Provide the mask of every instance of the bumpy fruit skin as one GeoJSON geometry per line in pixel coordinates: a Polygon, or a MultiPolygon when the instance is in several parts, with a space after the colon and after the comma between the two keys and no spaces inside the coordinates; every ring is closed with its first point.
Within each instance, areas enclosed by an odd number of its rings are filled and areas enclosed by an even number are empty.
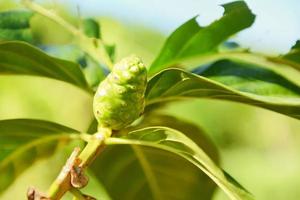
{"type": "Polygon", "coordinates": [[[107,127],[113,130],[119,130],[127,126],[139,117],[144,110],[145,104],[145,99],[144,97],[146,88],[147,80],[147,71],[145,66],[139,58],[135,56],[131,56],[123,59],[118,63],[114,66],[112,71],[105,80],[101,82],[94,97],[93,108],[94,114],[98,122],[98,127],[107,127]]]}

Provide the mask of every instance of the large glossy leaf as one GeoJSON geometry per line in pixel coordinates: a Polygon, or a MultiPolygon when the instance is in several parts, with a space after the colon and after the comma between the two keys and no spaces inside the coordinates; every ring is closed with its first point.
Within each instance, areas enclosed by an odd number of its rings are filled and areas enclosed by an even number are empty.
{"type": "MultiPolygon", "coordinates": [[[[201,199],[211,199],[215,186],[212,181],[194,166],[183,159],[171,153],[150,148],[144,147],[118,146],[113,147],[109,147],[102,152],[100,157],[96,160],[92,167],[93,171],[110,192],[114,199],[186,199],[193,199],[197,196],[201,196],[201,199]]],[[[136,124],[118,133],[118,135],[126,134],[130,131],[153,125],[163,125],[180,130],[196,143],[203,148],[205,152],[218,162],[218,153],[215,147],[209,140],[200,128],[190,123],[178,119],[174,117],[155,113],[148,113],[136,124]]]]}
{"type": "Polygon", "coordinates": [[[58,146],[66,144],[80,137],[77,131],[67,127],[57,124],[45,121],[25,119],[14,119],[12,120],[0,120],[0,125],[0,193],[12,183],[17,177],[21,173],[35,161],[39,158],[52,155],[56,150],[58,146]]]}
{"type": "Polygon", "coordinates": [[[86,90],[91,91],[85,79],[83,74],[78,65],[71,62],[51,57],[34,47],[28,44],[21,42],[2,42],[0,45],[0,74],[18,74],[40,76],[51,78],[67,82],[75,85],[81,88],[86,90]]]}
{"type": "Polygon", "coordinates": [[[155,103],[186,98],[207,98],[227,100],[244,103],[261,107],[268,109],[296,118],[300,119],[300,87],[284,78],[284,77],[268,69],[262,68],[258,68],[255,66],[243,63],[239,63],[226,60],[222,60],[194,72],[200,75],[190,73],[179,69],[168,69],[158,74],[149,81],[147,92],[147,105],[155,104],[155,103]]]}
{"type": "MultiPolygon", "coordinates": [[[[125,146],[120,146],[108,147],[95,162],[92,167],[93,171],[110,192],[114,199],[179,199],[186,200],[201,196],[199,199],[211,199],[216,185],[204,174],[194,166],[187,161],[171,153],[147,147],[125,146]]],[[[178,119],[174,117],[155,113],[145,115],[142,120],[136,125],[121,131],[118,135],[126,134],[132,130],[155,125],[163,125],[180,130],[202,148],[210,156],[218,163],[218,153],[215,147],[209,140],[200,128],[190,123],[178,119]]]]}
{"type": "MultiPolygon", "coordinates": [[[[182,193],[181,187],[186,187],[188,182],[192,180],[187,181],[181,180],[175,181],[175,185],[182,183],[179,187],[171,188],[167,191],[162,187],[165,182],[174,183],[173,180],[160,179],[165,173],[171,172],[170,178],[181,171],[189,170],[181,167],[180,171],[177,167],[178,161],[175,165],[171,162],[167,163],[168,159],[158,160],[154,160],[159,156],[144,154],[142,150],[138,146],[152,147],[157,149],[156,152],[169,152],[182,158],[189,162],[198,168],[214,181],[228,196],[230,199],[239,200],[253,199],[252,195],[251,195],[231,177],[225,172],[218,167],[216,165],[199,146],[186,136],[180,132],[176,130],[164,127],[150,127],[131,132],[125,136],[117,138],[108,138],[106,142],[107,145],[118,145],[122,144],[139,145],[133,147],[135,153],[139,158],[144,171],[147,175],[151,182],[152,187],[149,188],[156,194],[153,198],[157,200],[156,195],[161,199],[208,199],[195,191],[190,196],[186,197],[180,196],[181,191],[182,193]],[[164,171],[160,168],[151,168],[149,164],[150,162],[157,163],[163,163],[163,160],[165,160],[164,167],[169,167],[169,170],[164,171]],[[155,174],[152,172],[160,172],[159,174],[155,174]],[[179,170],[177,173],[174,169],[179,170]],[[154,179],[158,177],[159,175],[159,179],[154,179]]],[[[146,194],[147,190],[142,187],[142,182],[134,184],[138,185],[134,187],[135,194],[130,193],[132,199],[141,199],[141,195],[146,194]]],[[[132,161],[127,163],[128,169],[128,173],[133,174],[129,172],[136,169],[130,169],[134,165],[130,165],[132,161]]],[[[114,183],[119,177],[115,175],[111,180],[110,184],[114,183]]],[[[146,151],[154,151],[150,148],[146,151]]],[[[196,180],[194,178],[194,182],[198,182],[196,180]]],[[[120,174],[121,169],[118,169],[120,174]]],[[[121,178],[126,179],[126,176],[121,178]]]]}
{"type": "Polygon", "coordinates": [[[167,67],[169,65],[176,64],[180,60],[190,57],[194,56],[208,53],[216,50],[219,45],[229,37],[234,34],[252,25],[254,21],[255,17],[251,12],[244,1],[237,1],[223,5],[225,11],[223,17],[209,25],[205,27],[200,27],[196,21],[196,18],[193,18],[181,26],[169,36],[160,53],[151,66],[149,70],[149,74],[157,72],[162,69],[167,67]]]}
{"type": "Polygon", "coordinates": [[[0,15],[0,41],[3,40],[19,40],[23,41],[30,42],[32,43],[33,41],[32,33],[30,29],[30,20],[33,15],[33,13],[31,12],[19,10],[12,10],[10,11],[1,12],[0,15]]]}
{"type": "Polygon", "coordinates": [[[94,162],[91,167],[92,171],[101,182],[109,193],[113,199],[132,200],[162,200],[166,199],[187,200],[200,199],[207,200],[212,198],[215,188],[215,184],[203,173],[197,168],[185,160],[169,152],[146,147],[123,145],[119,146],[108,146],[94,162]]]}

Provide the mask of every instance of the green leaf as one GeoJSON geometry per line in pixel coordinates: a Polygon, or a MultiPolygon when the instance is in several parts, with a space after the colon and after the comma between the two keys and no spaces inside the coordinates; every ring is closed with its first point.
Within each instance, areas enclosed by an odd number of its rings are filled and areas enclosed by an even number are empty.
{"type": "MultiPolygon", "coordinates": [[[[83,26],[85,35],[89,37],[96,38],[102,40],[101,27],[97,21],[91,18],[88,18],[83,20],[83,26]]],[[[115,53],[115,45],[112,45],[104,43],[104,48],[107,53],[112,61],[114,61],[115,53]]]]}
{"type": "Polygon", "coordinates": [[[196,167],[187,161],[169,152],[157,150],[157,149],[147,147],[123,145],[121,146],[108,146],[95,161],[91,167],[95,175],[103,184],[109,192],[113,199],[133,200],[144,199],[167,199],[192,200],[201,195],[201,199],[211,199],[216,188],[214,183],[196,167]]]}
{"type": "MultiPolygon", "coordinates": [[[[295,44],[291,49],[290,52],[289,52],[283,56],[284,59],[300,64],[300,40],[297,40],[295,44]]],[[[300,66],[298,69],[300,70],[300,66]]]]}
{"type": "Polygon", "coordinates": [[[105,44],[105,47],[106,51],[108,54],[111,60],[114,61],[115,59],[116,49],[116,45],[113,45],[105,44]]]}
{"type": "Polygon", "coordinates": [[[135,200],[145,199],[150,200],[154,199],[157,200],[171,199],[184,200],[193,200],[200,196],[203,199],[212,199],[213,193],[216,187],[214,183],[204,174],[194,166],[187,161],[171,153],[151,148],[136,146],[123,145],[121,146],[108,146],[94,162],[91,167],[92,171],[104,186],[109,193],[112,199],[135,200]]]}
{"type": "Polygon", "coordinates": [[[202,29],[199,25],[196,20],[197,16],[186,22],[174,31],[167,39],[160,53],[156,59],[154,61],[149,69],[149,72],[155,73],[154,72],[159,70],[163,64],[170,62],[176,57],[179,52],[178,51],[183,48],[189,40],[193,37],[202,29]]]}
{"type": "Polygon", "coordinates": [[[39,76],[56,79],[70,83],[88,91],[91,91],[85,79],[83,74],[78,65],[71,62],[51,57],[34,47],[28,44],[21,42],[4,42],[0,44],[0,74],[17,74],[39,76]]]}
{"type": "Polygon", "coordinates": [[[253,105],[271,110],[296,118],[300,119],[300,87],[269,69],[261,68],[249,64],[236,62],[225,60],[221,60],[209,66],[200,68],[194,72],[200,75],[190,73],[179,69],[168,69],[163,71],[155,76],[149,81],[146,93],[147,99],[146,104],[149,105],[162,102],[187,98],[206,98],[228,100],[253,105]]]}
{"type": "Polygon", "coordinates": [[[264,68],[269,69],[283,76],[289,80],[300,86],[300,81],[298,77],[299,76],[298,72],[300,72],[300,64],[293,62],[288,60],[283,57],[277,57],[260,54],[251,52],[246,52],[248,51],[242,49],[231,51],[227,49],[227,50],[220,52],[211,53],[206,55],[197,56],[192,58],[181,61],[180,65],[184,68],[188,70],[192,70],[199,67],[206,66],[219,60],[230,60],[234,62],[240,62],[255,66],[260,68],[264,68]]]}
{"type": "Polygon", "coordinates": [[[192,38],[188,42],[180,51],[177,57],[181,58],[194,55],[206,53],[213,50],[226,39],[232,35],[244,29],[249,27],[254,23],[255,15],[251,13],[251,10],[249,9],[244,1],[237,1],[232,3],[224,4],[223,6],[225,10],[222,18],[214,22],[210,25],[202,29],[192,38]]]}
{"type": "Polygon", "coordinates": [[[32,43],[33,43],[33,39],[32,34],[30,29],[18,29],[14,30],[10,29],[0,29],[0,41],[3,40],[3,41],[18,40],[27,42],[32,43]]]}
{"type": "Polygon", "coordinates": [[[87,133],[92,134],[96,133],[98,128],[98,123],[96,119],[94,117],[93,119],[89,126],[87,130],[87,133]]]}
{"type": "Polygon", "coordinates": [[[33,38],[32,33],[30,27],[30,20],[33,15],[33,13],[32,12],[17,10],[12,10],[14,11],[9,11],[1,12],[0,15],[0,41],[3,40],[19,40],[28,42],[33,43],[33,38]]]}
{"type": "MultiPolygon", "coordinates": [[[[128,146],[107,147],[94,162],[91,168],[96,176],[106,187],[110,192],[114,199],[154,199],[153,195],[159,196],[162,191],[172,193],[176,187],[176,194],[177,199],[193,199],[200,194],[203,199],[211,199],[215,187],[211,180],[196,168],[177,156],[169,153],[141,147],[137,149],[149,159],[149,165],[153,172],[152,172],[157,180],[160,188],[158,194],[154,194],[149,185],[150,183],[141,165],[140,160],[136,155],[135,150],[128,146]],[[139,182],[143,182],[144,185],[139,189],[139,182]],[[171,182],[176,183],[176,186],[171,182]]],[[[139,129],[143,127],[152,126],[163,125],[180,130],[197,144],[216,162],[218,162],[218,153],[216,148],[200,128],[190,123],[178,119],[174,117],[155,113],[144,115],[143,120],[138,123],[138,125],[120,131],[118,134],[124,134],[132,130],[139,129]]],[[[94,120],[90,127],[88,132],[92,133],[96,132],[97,128],[96,120],[94,120]]]]}
{"type": "Polygon", "coordinates": [[[100,39],[101,37],[100,27],[98,23],[98,22],[91,18],[87,18],[89,19],[84,19],[83,22],[83,26],[84,32],[86,36],[100,39]]]}
{"type": "Polygon", "coordinates": [[[75,139],[79,139],[78,131],[72,129],[61,125],[50,122],[40,120],[22,119],[15,119],[11,120],[0,120],[0,177],[1,175],[0,184],[0,193],[4,191],[14,180],[20,174],[35,161],[40,158],[52,155],[56,150],[58,146],[69,143],[75,139]]]}
{"type": "Polygon", "coordinates": [[[79,131],[51,122],[41,120],[25,119],[9,119],[7,120],[0,120],[0,162],[20,146],[35,139],[52,134],[59,132],[68,133],[75,133],[79,131]]]}
{"type": "Polygon", "coordinates": [[[219,157],[218,152],[216,147],[212,142],[207,136],[207,135],[201,128],[194,124],[172,116],[154,112],[150,113],[146,113],[144,114],[142,119],[137,125],[129,127],[121,132],[128,132],[143,128],[145,128],[149,126],[165,126],[170,128],[175,129],[183,133],[191,139],[199,146],[217,163],[219,162],[219,157]]]}
{"type": "Polygon", "coordinates": [[[14,10],[12,11],[10,11],[0,12],[0,29],[17,29],[28,28],[30,25],[30,20],[33,15],[33,13],[28,11],[14,10]]]}
{"type": "MultiPolygon", "coordinates": [[[[176,130],[164,127],[150,127],[131,132],[126,136],[119,138],[109,138],[105,141],[107,145],[118,145],[122,144],[137,145],[155,148],[162,150],[156,152],[162,152],[166,151],[182,158],[189,162],[198,168],[214,181],[228,196],[231,200],[240,200],[253,199],[253,197],[229,175],[218,167],[216,165],[199,146],[186,136],[180,132],[176,130]]],[[[162,190],[160,194],[170,196],[159,196],[163,199],[174,199],[177,195],[180,189],[181,188],[170,188],[170,191],[166,191],[162,190]]],[[[142,149],[141,151],[138,146],[133,148],[138,148],[138,153],[143,160],[141,162],[145,169],[144,171],[148,172],[149,167],[148,162],[148,157],[142,154],[142,149]]],[[[169,173],[174,168],[178,170],[177,173],[181,171],[186,171],[187,169],[182,168],[181,170],[176,168],[177,164],[169,163],[169,173]]],[[[189,198],[183,197],[177,199],[198,199],[203,196],[194,192],[194,196],[189,198]]],[[[180,181],[176,181],[176,184],[183,183],[180,181]]],[[[171,172],[172,176],[177,172],[171,172]]],[[[158,186],[157,184],[157,189],[163,189],[158,186]]],[[[170,180],[169,184],[175,181],[170,180]]],[[[151,159],[155,159],[154,155],[151,159]]],[[[127,166],[131,168],[131,165],[127,166]]]]}
{"type": "Polygon", "coordinates": [[[291,49],[293,50],[294,49],[298,49],[299,51],[300,47],[300,40],[297,40],[294,45],[293,45],[291,49]]]}
{"type": "MultiPolygon", "coordinates": [[[[53,46],[46,45],[43,50],[50,53],[56,57],[64,59],[71,61],[76,62],[81,66],[87,81],[90,86],[94,89],[96,89],[100,82],[104,79],[107,74],[105,70],[106,66],[102,65],[94,60],[90,55],[83,51],[80,47],[75,45],[53,46]]],[[[83,33],[92,39],[88,42],[93,42],[93,38],[95,44],[102,39],[100,26],[98,22],[91,18],[82,20],[83,33]]],[[[103,42],[104,48],[111,60],[113,61],[115,56],[115,45],[110,45],[103,42]]]]}
{"type": "Polygon", "coordinates": [[[43,51],[44,51],[48,54],[55,57],[77,63],[79,64],[84,74],[89,86],[93,88],[98,86],[101,81],[106,77],[106,75],[104,71],[104,68],[102,67],[82,51],[78,46],[74,45],[54,45],[52,46],[48,45],[42,47],[43,51]]]}
{"type": "Polygon", "coordinates": [[[254,21],[255,16],[247,6],[245,2],[241,1],[234,2],[223,5],[225,11],[223,17],[209,25],[205,27],[200,27],[196,21],[196,17],[190,20],[178,28],[167,40],[159,55],[154,61],[149,70],[149,73],[152,74],[162,69],[174,64],[179,60],[198,55],[209,53],[217,50],[217,47],[229,37],[242,30],[251,26],[254,21]]]}

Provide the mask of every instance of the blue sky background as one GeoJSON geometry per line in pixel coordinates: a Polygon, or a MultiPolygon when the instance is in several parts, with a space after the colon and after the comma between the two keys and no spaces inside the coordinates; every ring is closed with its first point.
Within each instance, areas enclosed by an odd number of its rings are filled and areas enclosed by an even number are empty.
{"type": "MultiPolygon", "coordinates": [[[[177,27],[184,22],[195,15],[200,14],[199,21],[201,25],[205,25],[218,18],[223,14],[223,8],[219,5],[232,1],[224,0],[153,0],[149,1],[135,0],[65,0],[66,3],[69,4],[74,11],[76,10],[76,5],[79,5],[82,16],[110,16],[116,18],[121,21],[127,23],[135,23],[142,24],[147,27],[154,28],[166,35],[170,33],[177,27]]],[[[236,36],[234,40],[238,42],[245,47],[249,47],[256,51],[266,51],[274,53],[284,53],[293,45],[296,40],[300,38],[300,11],[299,13],[300,4],[300,0],[246,0],[248,5],[257,16],[255,23],[251,28],[244,31],[236,36]]]]}

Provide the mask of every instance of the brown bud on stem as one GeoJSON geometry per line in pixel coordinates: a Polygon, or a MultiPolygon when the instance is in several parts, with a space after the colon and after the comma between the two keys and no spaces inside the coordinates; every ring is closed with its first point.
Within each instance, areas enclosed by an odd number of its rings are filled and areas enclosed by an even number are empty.
{"type": "Polygon", "coordinates": [[[45,195],[41,193],[36,189],[33,187],[29,187],[27,191],[27,199],[30,200],[52,200],[49,198],[45,195]]]}

